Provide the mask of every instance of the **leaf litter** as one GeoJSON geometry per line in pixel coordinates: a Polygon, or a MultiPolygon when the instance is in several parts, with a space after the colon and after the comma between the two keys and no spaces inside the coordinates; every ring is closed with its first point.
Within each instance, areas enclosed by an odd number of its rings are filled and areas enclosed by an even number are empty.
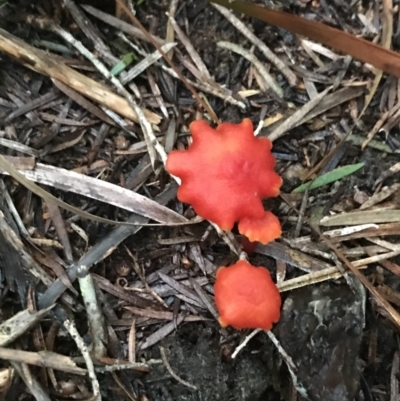
{"type": "MultiPolygon", "coordinates": [[[[341,36],[330,35],[337,42],[326,42],[330,29],[318,26],[320,36],[304,39],[207,2],[148,1],[135,5],[136,16],[119,0],[116,7],[83,5],[67,0],[50,5],[34,4],[24,15],[13,3],[5,1],[0,10],[5,23],[0,32],[0,153],[3,161],[1,173],[0,264],[2,271],[2,327],[9,327],[16,317],[18,324],[6,333],[2,359],[13,372],[6,393],[15,394],[20,375],[35,399],[49,399],[49,393],[68,398],[66,387],[75,398],[156,399],[161,393],[175,400],[195,399],[194,388],[203,399],[258,399],[269,386],[280,397],[334,398],[338,387],[326,385],[321,393],[321,380],[331,380],[333,373],[326,364],[327,377],[306,378],[301,368],[305,358],[317,368],[323,352],[331,352],[328,335],[358,329],[357,340],[339,335],[334,349],[344,350],[337,361],[345,372],[354,363],[340,401],[369,394],[395,397],[398,386],[398,343],[388,340],[398,320],[399,228],[398,152],[398,82],[385,73],[396,73],[396,53],[388,51],[394,41],[392,3],[382,0],[382,12],[371,5],[326,8],[323,3],[299,2],[287,11],[347,30],[356,35],[340,48],[341,36]],[[192,210],[176,201],[176,182],[166,174],[163,165],[168,151],[189,145],[188,125],[195,119],[237,122],[249,116],[265,136],[273,138],[278,170],[285,180],[281,199],[270,204],[283,223],[284,235],[278,242],[258,247],[250,258],[279,276],[279,287],[286,298],[282,321],[268,337],[261,333],[242,333],[218,327],[212,287],[217,267],[233,263],[241,250],[235,233],[224,233],[195,218],[192,210]],[[315,330],[312,350],[306,337],[293,341],[281,331],[289,323],[297,331],[299,313],[306,323],[317,317],[327,328],[327,337],[315,330]],[[387,65],[376,63],[383,73],[346,55],[366,61],[387,59],[387,65]],[[49,341],[24,341],[38,334],[34,324],[49,341]],[[369,289],[373,297],[367,300],[358,279],[369,289]],[[371,44],[381,29],[381,48],[371,44]],[[311,311],[301,300],[301,296],[317,306],[311,311]],[[360,387],[360,361],[364,362],[362,381],[369,385],[360,387]],[[20,173],[11,178],[9,164],[20,173]],[[270,337],[281,355],[275,357],[270,337]],[[27,316],[27,302],[36,310],[27,316]],[[353,55],[350,43],[361,46],[353,55]],[[21,176],[37,185],[28,187],[21,176]],[[136,368],[142,376],[131,376],[136,368]],[[21,28],[34,33],[31,38],[21,28]],[[332,323],[341,318],[339,328],[332,323]],[[52,388],[45,386],[49,377],[52,388]]],[[[289,29],[304,26],[297,20],[289,29]]],[[[307,30],[295,33],[307,36],[307,30]]]]}

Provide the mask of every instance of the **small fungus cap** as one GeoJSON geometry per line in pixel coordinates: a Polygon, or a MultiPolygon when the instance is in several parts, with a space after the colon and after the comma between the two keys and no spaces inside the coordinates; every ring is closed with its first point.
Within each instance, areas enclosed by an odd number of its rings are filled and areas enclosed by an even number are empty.
{"type": "Polygon", "coordinates": [[[247,237],[250,242],[254,242],[257,241],[263,244],[266,244],[280,237],[282,232],[281,227],[280,221],[273,213],[269,211],[265,211],[264,216],[260,219],[255,219],[247,217],[244,218],[239,221],[238,228],[239,232],[246,237],[247,237]]]}
{"type": "Polygon", "coordinates": [[[198,215],[217,224],[222,230],[231,230],[235,222],[239,221],[244,218],[257,219],[262,219],[264,215],[262,198],[277,196],[283,179],[274,171],[275,160],[271,152],[271,142],[266,138],[255,137],[251,120],[245,118],[240,124],[222,123],[215,129],[211,128],[205,121],[199,120],[193,122],[190,126],[193,141],[187,150],[181,151],[175,150],[170,153],[167,159],[166,168],[169,173],[180,178],[181,182],[177,195],[180,201],[191,204],[198,215]]]}
{"type": "Polygon", "coordinates": [[[237,329],[259,329],[270,330],[273,324],[279,320],[280,316],[281,299],[279,291],[277,287],[272,280],[268,271],[262,267],[256,267],[245,261],[239,261],[235,264],[228,267],[221,267],[217,272],[217,276],[214,288],[216,305],[220,315],[219,322],[224,327],[229,325],[237,329]]]}

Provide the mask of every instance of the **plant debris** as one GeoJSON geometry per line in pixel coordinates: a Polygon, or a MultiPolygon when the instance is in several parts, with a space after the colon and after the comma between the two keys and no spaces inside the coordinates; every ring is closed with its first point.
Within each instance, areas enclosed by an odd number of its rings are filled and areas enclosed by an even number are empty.
{"type": "MultiPolygon", "coordinates": [[[[268,6],[251,2],[162,0],[90,2],[68,0],[25,2],[0,1],[0,313],[0,399],[187,400],[338,400],[397,399],[399,384],[399,344],[395,335],[399,329],[400,225],[400,104],[398,58],[399,8],[390,0],[343,3],[293,0],[284,4],[272,0],[268,6]],[[193,140],[188,126],[199,119],[214,127],[222,123],[237,124],[247,117],[254,124],[255,134],[273,141],[272,154],[283,183],[279,196],[262,205],[279,217],[282,237],[266,245],[253,244],[251,254],[245,254],[237,225],[229,232],[197,216],[192,207],[177,200],[178,180],[164,169],[170,151],[188,149],[193,140]],[[240,330],[219,326],[214,294],[217,266],[233,266],[239,259],[268,270],[282,297],[281,321],[269,332],[240,330]]],[[[212,189],[211,174],[201,180],[212,189]]],[[[219,200],[223,211],[224,193],[219,200]]]]}

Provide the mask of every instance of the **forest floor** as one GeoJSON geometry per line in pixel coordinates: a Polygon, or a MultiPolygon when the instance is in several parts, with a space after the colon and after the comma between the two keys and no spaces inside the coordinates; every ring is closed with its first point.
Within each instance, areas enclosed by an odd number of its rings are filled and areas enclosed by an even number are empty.
{"type": "MultiPolygon", "coordinates": [[[[185,78],[178,76],[145,35],[113,1],[4,1],[0,1],[0,153],[20,174],[0,165],[0,264],[1,270],[0,389],[3,400],[87,400],[91,399],[157,401],[399,400],[399,347],[397,311],[400,306],[400,185],[399,80],[384,73],[374,92],[372,67],[310,40],[252,18],[222,10],[203,0],[147,0],[134,3],[136,17],[185,78]],[[185,149],[190,143],[189,124],[200,118],[215,126],[215,119],[236,124],[249,117],[260,135],[273,138],[273,151],[283,183],[280,197],[265,200],[265,206],[281,219],[283,236],[273,243],[258,246],[249,257],[252,264],[266,267],[282,292],[282,317],[270,333],[219,327],[213,292],[216,269],[237,262],[241,239],[236,230],[224,237],[207,222],[180,224],[196,217],[194,210],[176,200],[177,183],[164,169],[163,156],[174,148],[185,149]],[[368,289],[348,270],[345,259],[368,280],[368,289]],[[140,125],[126,97],[129,93],[143,113],[140,125]],[[318,177],[326,180],[319,187],[302,190],[298,186],[318,177]],[[108,220],[135,224],[115,226],[83,214],[79,210],[108,220]],[[239,20],[256,39],[242,34],[234,20],[239,20]],[[77,209],[67,209],[43,190],[77,209]],[[363,114],[363,107],[368,93],[374,96],[363,114]],[[100,309],[92,308],[91,295],[100,302],[100,309]],[[24,176],[38,185],[27,188],[24,176]],[[113,71],[114,81],[101,72],[113,71]],[[271,50],[268,57],[259,40],[271,50]]],[[[371,41],[378,40],[383,24],[381,2],[336,2],[292,0],[285,5],[263,0],[261,5],[316,20],[371,41]]],[[[394,7],[392,47],[396,48],[399,17],[394,7]]]]}

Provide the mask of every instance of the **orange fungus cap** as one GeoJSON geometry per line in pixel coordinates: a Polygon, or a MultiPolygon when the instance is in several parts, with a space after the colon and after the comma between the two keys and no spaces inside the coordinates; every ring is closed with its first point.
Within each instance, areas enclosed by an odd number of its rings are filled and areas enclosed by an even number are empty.
{"type": "Polygon", "coordinates": [[[238,225],[238,229],[241,234],[248,238],[249,241],[252,242],[257,241],[266,244],[280,237],[282,232],[281,229],[281,225],[279,220],[273,213],[269,211],[265,211],[263,217],[259,219],[249,218],[251,217],[246,217],[240,220],[238,225]]]}
{"type": "Polygon", "coordinates": [[[220,315],[219,322],[224,327],[229,325],[237,329],[259,329],[270,330],[273,324],[279,320],[280,316],[281,299],[279,291],[277,287],[272,280],[267,269],[260,267],[256,267],[245,261],[239,261],[235,264],[228,267],[221,267],[217,272],[217,276],[214,288],[216,305],[220,315]]]}
{"type": "Polygon", "coordinates": [[[167,171],[181,179],[181,184],[177,194],[179,201],[191,204],[198,215],[217,224],[222,230],[231,230],[235,222],[247,217],[253,219],[261,219],[264,215],[262,198],[278,196],[282,180],[274,170],[275,160],[271,152],[271,142],[266,138],[255,137],[251,120],[245,118],[240,124],[222,123],[215,129],[211,128],[205,121],[199,120],[193,122],[190,126],[193,141],[187,150],[182,151],[174,150],[168,156],[166,166],[167,171]]]}

